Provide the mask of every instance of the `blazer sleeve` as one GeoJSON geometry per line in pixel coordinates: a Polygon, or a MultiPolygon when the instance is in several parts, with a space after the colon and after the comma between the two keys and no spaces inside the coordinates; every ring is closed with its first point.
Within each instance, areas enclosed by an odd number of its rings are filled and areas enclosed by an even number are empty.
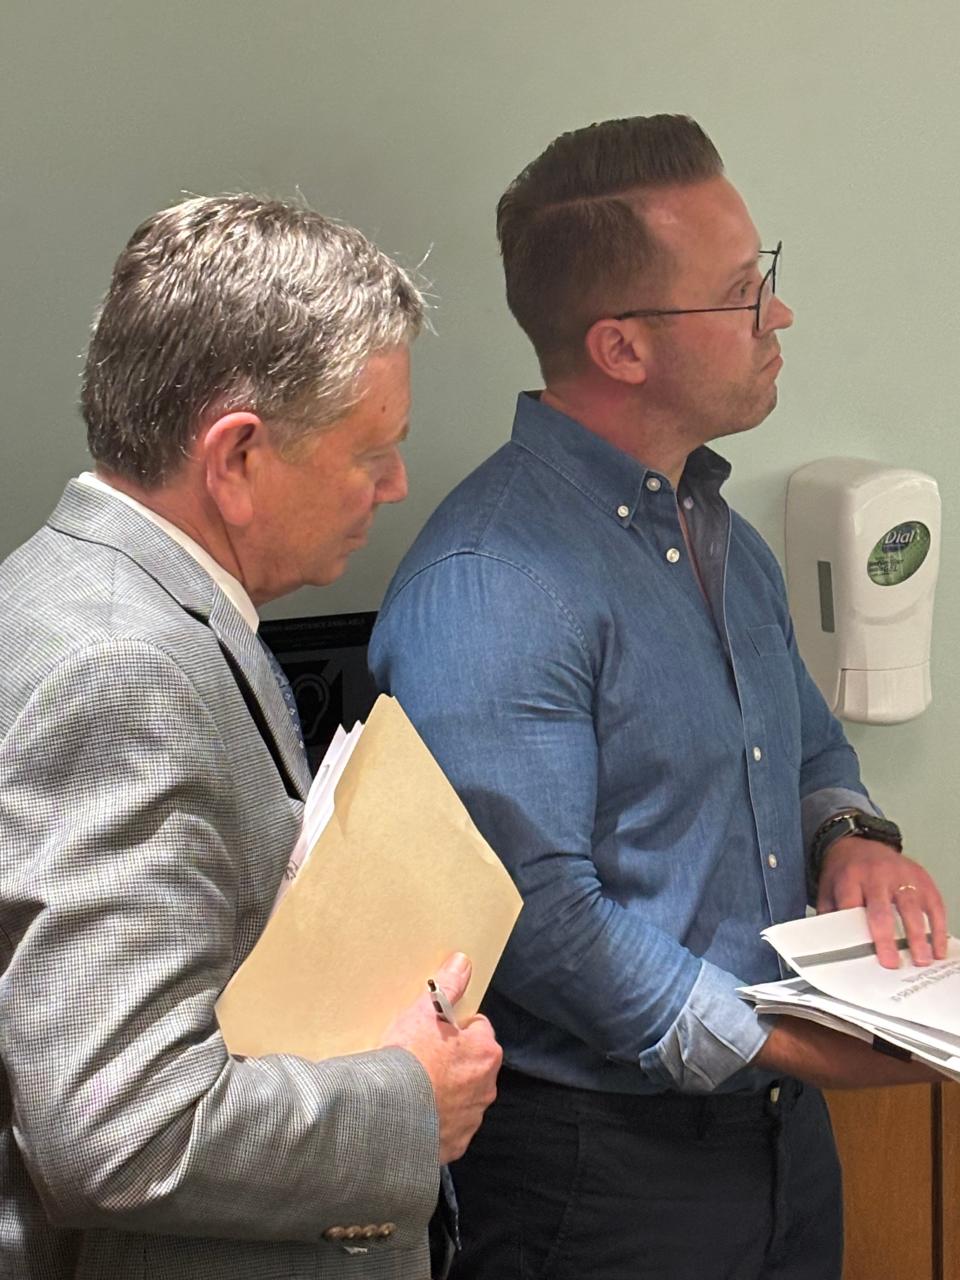
{"type": "Polygon", "coordinates": [[[114,639],[75,652],[40,683],[0,746],[0,943],[8,952],[0,986],[0,1050],[11,1084],[16,1140],[48,1214],[56,1224],[191,1235],[315,1242],[333,1224],[395,1223],[390,1248],[418,1247],[438,1197],[437,1122],[430,1080],[414,1055],[395,1048],[315,1063],[286,1055],[242,1060],[229,1057],[217,1028],[213,1004],[236,964],[240,816],[237,788],[243,785],[209,710],[177,662],[150,642],[114,639]]]}

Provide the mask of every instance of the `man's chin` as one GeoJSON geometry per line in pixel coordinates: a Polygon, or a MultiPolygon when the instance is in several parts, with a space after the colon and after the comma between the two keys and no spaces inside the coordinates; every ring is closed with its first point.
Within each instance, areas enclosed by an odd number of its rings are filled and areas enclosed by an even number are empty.
{"type": "Polygon", "coordinates": [[[317,588],[329,586],[342,577],[346,570],[348,562],[348,553],[344,552],[340,557],[331,560],[316,568],[311,575],[309,582],[304,584],[317,588]]]}
{"type": "Polygon", "coordinates": [[[749,412],[742,412],[724,426],[714,431],[707,439],[719,439],[743,433],[752,430],[764,422],[777,405],[777,392],[775,386],[762,408],[755,408],[749,412]]]}
{"type": "Polygon", "coordinates": [[[776,407],[778,402],[778,389],[775,383],[766,390],[762,403],[750,414],[746,416],[738,430],[744,431],[753,429],[763,423],[776,407]]]}
{"type": "Polygon", "coordinates": [[[338,554],[330,556],[328,560],[314,569],[309,582],[304,584],[315,587],[329,586],[343,576],[348,566],[349,561],[353,554],[367,545],[367,534],[363,533],[349,538],[342,546],[338,554]]]}

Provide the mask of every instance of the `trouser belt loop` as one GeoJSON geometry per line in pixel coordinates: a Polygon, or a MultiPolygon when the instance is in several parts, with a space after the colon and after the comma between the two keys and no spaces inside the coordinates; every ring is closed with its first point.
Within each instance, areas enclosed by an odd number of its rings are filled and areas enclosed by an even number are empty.
{"type": "Polygon", "coordinates": [[[785,1120],[787,1115],[793,1110],[804,1089],[803,1083],[791,1078],[783,1078],[774,1081],[767,1087],[765,1104],[767,1113],[781,1121],[785,1120]]]}

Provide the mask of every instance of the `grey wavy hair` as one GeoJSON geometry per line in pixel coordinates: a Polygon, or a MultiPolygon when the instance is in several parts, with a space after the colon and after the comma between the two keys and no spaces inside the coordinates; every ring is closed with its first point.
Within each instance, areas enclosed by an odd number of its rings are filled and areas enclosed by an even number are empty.
{"type": "Polygon", "coordinates": [[[162,483],[177,472],[205,413],[247,409],[268,421],[281,449],[291,453],[309,433],[340,418],[359,401],[359,378],[373,353],[412,341],[424,323],[425,300],[409,275],[359,231],[299,205],[242,194],[191,198],[151,216],[136,229],[115,265],[110,288],[96,316],[83,375],[81,402],[91,455],[104,468],[148,488],[162,483]]]}

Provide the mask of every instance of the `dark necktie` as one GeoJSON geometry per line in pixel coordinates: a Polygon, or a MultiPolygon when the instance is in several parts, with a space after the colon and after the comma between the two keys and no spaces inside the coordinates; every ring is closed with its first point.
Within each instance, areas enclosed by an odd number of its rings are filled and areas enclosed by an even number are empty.
{"type": "Polygon", "coordinates": [[[302,727],[294,694],[292,687],[281,665],[270,648],[258,633],[257,638],[268,660],[288,711],[301,748],[305,751],[302,727]]]}

